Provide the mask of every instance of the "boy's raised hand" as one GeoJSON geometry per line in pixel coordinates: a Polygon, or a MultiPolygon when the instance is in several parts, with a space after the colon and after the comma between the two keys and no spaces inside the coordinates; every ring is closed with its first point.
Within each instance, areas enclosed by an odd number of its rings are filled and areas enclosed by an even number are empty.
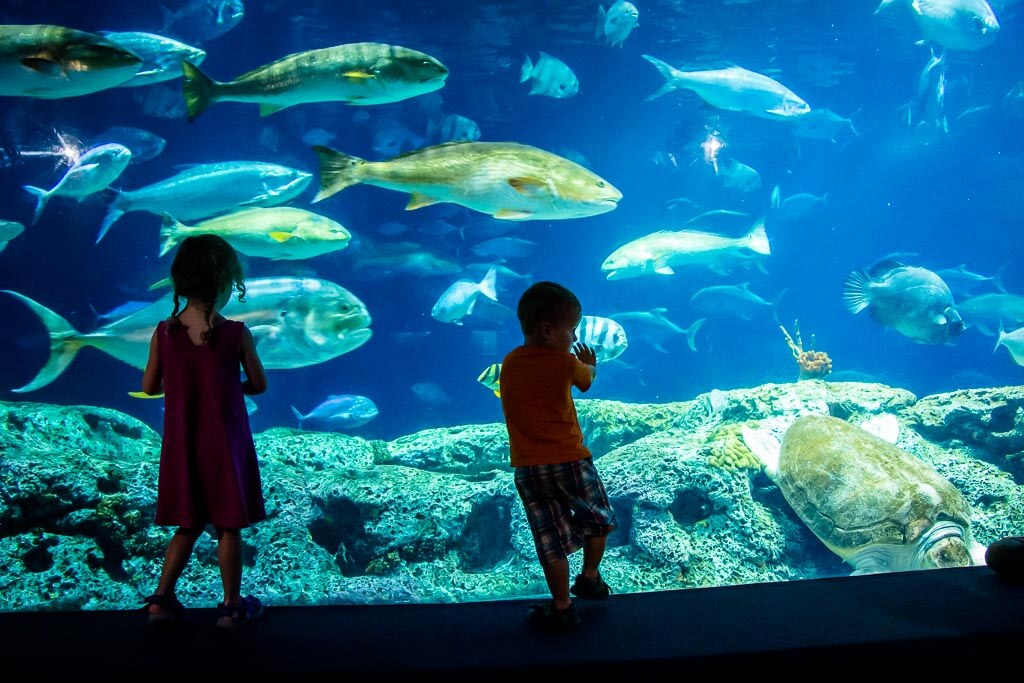
{"type": "Polygon", "coordinates": [[[583,363],[590,366],[595,367],[597,363],[596,352],[594,348],[581,342],[576,342],[573,346],[573,354],[583,363]]]}

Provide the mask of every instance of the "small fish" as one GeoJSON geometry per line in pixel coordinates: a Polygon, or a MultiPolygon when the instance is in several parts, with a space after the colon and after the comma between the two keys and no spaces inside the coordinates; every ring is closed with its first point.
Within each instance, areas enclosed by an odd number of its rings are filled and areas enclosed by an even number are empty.
{"type": "Polygon", "coordinates": [[[1013,361],[1018,365],[1024,366],[1024,327],[1016,329],[1008,333],[1000,326],[998,336],[995,348],[993,352],[1002,346],[1007,348],[1013,361]]]}
{"type": "Polygon", "coordinates": [[[629,338],[635,340],[643,341],[662,353],[669,353],[664,344],[671,339],[681,334],[685,336],[687,344],[692,351],[696,352],[696,334],[707,320],[703,318],[698,319],[687,328],[681,328],[666,317],[667,309],[662,307],[646,311],[617,313],[609,316],[614,320],[620,323],[624,330],[628,330],[629,338]]]}
{"type": "Polygon", "coordinates": [[[967,326],[976,328],[982,333],[988,336],[996,336],[1000,325],[1017,328],[1024,325],[1024,296],[1005,293],[988,293],[972,297],[962,301],[957,305],[957,309],[962,315],[967,326]]]}
{"type": "Polygon", "coordinates": [[[711,286],[700,289],[691,296],[690,303],[694,308],[709,316],[720,314],[730,315],[746,321],[752,320],[761,311],[769,309],[777,320],[776,310],[779,302],[785,291],[780,292],[771,303],[758,295],[750,291],[748,282],[737,285],[723,285],[711,286]]]}
{"type": "Polygon", "coordinates": [[[312,179],[312,174],[281,165],[250,161],[230,161],[191,166],[173,176],[135,190],[118,191],[106,214],[96,241],[101,241],[113,224],[125,213],[132,211],[145,211],[159,215],[170,213],[180,220],[201,219],[246,208],[274,206],[288,202],[303,192],[312,179]]]}
{"type": "Polygon", "coordinates": [[[443,405],[451,402],[451,398],[441,386],[434,382],[421,382],[412,385],[410,388],[415,397],[422,402],[428,405],[435,406],[443,405]]]}
{"type": "Polygon", "coordinates": [[[773,228],[777,225],[794,225],[804,221],[828,206],[828,193],[821,196],[808,193],[799,193],[782,198],[780,186],[776,185],[773,189],[771,196],[771,208],[766,218],[773,228]]]}
{"type": "Polygon", "coordinates": [[[96,320],[97,324],[105,324],[118,319],[126,317],[152,304],[150,301],[128,301],[104,313],[97,313],[96,320]]]}
{"type": "Polygon", "coordinates": [[[560,60],[541,51],[536,66],[527,55],[521,68],[520,83],[530,82],[530,88],[529,95],[543,95],[555,98],[567,98],[576,95],[579,91],[579,83],[575,74],[569,66],[560,60]]]}
{"type": "Polygon", "coordinates": [[[461,279],[451,284],[439,297],[432,308],[431,316],[441,322],[447,322],[459,325],[463,325],[463,318],[472,314],[477,298],[482,295],[493,301],[497,302],[496,283],[496,271],[492,267],[480,282],[476,282],[466,279],[461,279]]]}
{"type": "Polygon", "coordinates": [[[749,193],[761,188],[761,177],[755,169],[734,159],[727,158],[719,161],[717,168],[717,176],[721,185],[725,189],[741,193],[749,193]]]}
{"type": "Polygon", "coordinates": [[[132,127],[114,126],[107,129],[92,139],[92,145],[115,143],[128,148],[131,152],[130,163],[137,163],[153,159],[161,154],[167,144],[165,139],[146,130],[132,127]]]}
{"type": "Polygon", "coordinates": [[[24,230],[24,226],[20,223],[12,221],[0,220],[0,253],[5,249],[9,242],[21,234],[24,230]]]}
{"type": "Polygon", "coordinates": [[[292,54],[248,72],[229,82],[218,82],[211,79],[192,63],[184,62],[184,91],[189,121],[193,121],[212,104],[219,101],[259,103],[261,117],[298,104],[337,101],[357,105],[370,105],[396,102],[437,90],[444,86],[448,71],[439,61],[424,53],[404,47],[373,43],[354,43],[292,54]]]}
{"type": "Polygon", "coordinates": [[[985,287],[993,287],[1000,292],[1007,293],[1002,281],[1002,275],[1006,265],[999,269],[994,276],[985,276],[968,270],[965,264],[961,264],[955,268],[944,269],[936,271],[937,275],[945,281],[956,296],[969,297],[975,295],[978,289],[985,287]]]}
{"type": "Polygon", "coordinates": [[[416,149],[422,146],[425,140],[422,136],[418,135],[405,126],[392,119],[388,119],[378,124],[371,142],[372,149],[382,155],[389,158],[410,150],[416,149]]]}
{"type": "Polygon", "coordinates": [[[182,62],[186,60],[194,64],[199,64],[206,58],[206,51],[158,34],[139,32],[101,32],[103,36],[142,58],[143,63],[138,72],[131,78],[117,87],[137,87],[175,79],[182,76],[182,62]]]}
{"type": "Polygon", "coordinates": [[[595,30],[595,38],[604,37],[609,46],[621,46],[633,29],[637,27],[639,12],[635,5],[625,0],[617,0],[606,13],[603,6],[599,5],[597,24],[595,30]]]}
{"type": "Polygon", "coordinates": [[[249,256],[277,259],[305,259],[340,250],[348,246],[352,234],[343,226],[330,218],[306,210],[293,207],[273,207],[248,209],[204,221],[193,226],[186,226],[165,212],[160,235],[162,241],[159,256],[163,256],[190,235],[213,234],[220,236],[240,252],[249,256]]]}
{"type": "Polygon", "coordinates": [[[362,395],[332,395],[305,415],[292,405],[291,410],[298,421],[300,429],[304,428],[304,423],[311,422],[327,431],[352,429],[364,425],[378,416],[378,408],[372,400],[362,395]]]}
{"type": "Polygon", "coordinates": [[[142,60],[138,55],[99,35],[58,26],[40,25],[0,25],[0,96],[23,96],[47,99],[79,96],[118,86],[133,77],[142,65],[142,60]]]}
{"type": "Polygon", "coordinates": [[[371,162],[324,147],[313,147],[320,158],[321,189],[313,201],[320,201],[350,186],[365,183],[411,194],[406,210],[413,210],[439,203],[449,202],[505,220],[513,221],[578,218],[608,212],[615,208],[623,195],[608,182],[578,164],[540,149],[516,143],[452,142],[415,151],[382,162],[371,162]]]}
{"type": "Polygon", "coordinates": [[[949,49],[975,51],[987,46],[994,42],[1000,27],[994,12],[986,0],[882,0],[875,12],[877,14],[883,9],[898,2],[909,5],[925,39],[949,49]]]}
{"type": "Polygon", "coordinates": [[[812,110],[792,119],[794,135],[800,138],[812,140],[826,140],[835,142],[842,136],[850,132],[854,137],[859,135],[851,119],[843,117],[828,109],[821,108],[812,110]]]}
{"type": "Polygon", "coordinates": [[[355,253],[355,261],[352,267],[353,273],[361,278],[377,280],[403,276],[419,278],[443,276],[461,273],[463,268],[451,258],[413,242],[387,242],[374,245],[362,236],[359,249],[355,253]]]}
{"type": "Polygon", "coordinates": [[[37,198],[37,204],[32,223],[36,223],[49,200],[55,196],[75,197],[79,202],[86,197],[106,188],[118,178],[127,166],[131,157],[131,150],[119,144],[104,144],[86,151],[67,171],[58,183],[48,190],[29,185],[23,186],[25,190],[37,198]]]}
{"type": "Polygon", "coordinates": [[[499,237],[476,244],[471,249],[474,254],[486,258],[498,259],[523,258],[532,254],[539,245],[535,242],[515,237],[499,237]]]}
{"type": "Polygon", "coordinates": [[[866,309],[873,319],[883,326],[891,327],[918,343],[934,344],[947,342],[961,333],[966,325],[954,305],[952,294],[944,281],[932,271],[923,268],[905,265],[897,261],[884,260],[871,267],[868,271],[856,270],[848,274],[842,295],[849,311],[854,315],[866,309]]]}
{"type": "Polygon", "coordinates": [[[244,5],[242,0],[191,0],[175,13],[161,5],[163,17],[163,33],[176,36],[184,40],[189,40],[200,43],[219,37],[234,28],[244,17],[244,5]]]}
{"type": "Polygon", "coordinates": [[[320,145],[328,145],[337,137],[336,134],[329,132],[322,128],[314,128],[307,131],[302,135],[301,140],[306,144],[311,146],[320,145]]]}
{"type": "Polygon", "coordinates": [[[495,396],[500,398],[500,379],[501,363],[494,363],[489,366],[478,376],[477,381],[489,389],[492,390],[495,396]]]}
{"type": "Polygon", "coordinates": [[[470,118],[457,114],[447,114],[437,125],[432,122],[428,127],[428,138],[433,145],[451,141],[475,141],[481,139],[481,131],[478,124],[470,118]]]}
{"type": "Polygon", "coordinates": [[[743,112],[762,118],[775,119],[787,119],[804,115],[811,110],[810,106],[791,90],[768,76],[736,66],[720,69],[681,72],[663,61],[647,55],[642,56],[654,65],[665,80],[665,85],[646,100],[651,100],[677,89],[688,89],[696,93],[708,104],[723,110],[743,112]]]}
{"type": "Polygon", "coordinates": [[[753,260],[770,255],[771,251],[763,220],[758,220],[746,235],[736,238],[726,237],[718,234],[691,230],[675,231],[659,231],[634,240],[618,248],[606,258],[601,267],[608,280],[617,280],[648,275],[674,275],[674,267],[686,266],[706,268],[718,274],[729,274],[733,268],[753,260]]]}
{"type": "Polygon", "coordinates": [[[580,323],[574,331],[580,342],[594,348],[599,362],[604,362],[615,359],[625,351],[628,345],[627,337],[624,329],[618,322],[610,318],[589,315],[581,317],[580,323]]]}

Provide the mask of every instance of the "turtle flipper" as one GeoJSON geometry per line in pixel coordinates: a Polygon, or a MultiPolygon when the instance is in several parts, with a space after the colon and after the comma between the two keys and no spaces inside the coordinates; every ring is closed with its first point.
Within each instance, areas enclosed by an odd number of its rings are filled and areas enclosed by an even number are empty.
{"type": "Polygon", "coordinates": [[[761,462],[767,475],[773,480],[776,478],[781,448],[780,442],[764,429],[753,429],[743,424],[741,431],[743,440],[747,446],[761,462]]]}

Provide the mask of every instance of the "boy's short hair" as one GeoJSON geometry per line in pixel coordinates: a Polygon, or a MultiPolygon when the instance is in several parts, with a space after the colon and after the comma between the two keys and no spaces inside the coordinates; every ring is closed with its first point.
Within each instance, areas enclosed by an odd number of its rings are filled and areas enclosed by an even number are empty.
{"type": "Polygon", "coordinates": [[[559,322],[568,313],[581,311],[582,307],[578,299],[570,290],[559,284],[548,281],[541,281],[535,283],[525,291],[518,302],[517,315],[524,335],[530,336],[534,333],[539,325],[546,322],[551,323],[559,322]]]}

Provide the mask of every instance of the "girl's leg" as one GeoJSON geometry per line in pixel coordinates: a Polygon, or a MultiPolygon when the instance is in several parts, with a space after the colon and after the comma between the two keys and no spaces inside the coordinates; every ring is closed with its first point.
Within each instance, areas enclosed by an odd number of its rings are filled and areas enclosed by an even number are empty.
{"type": "MultiPolygon", "coordinates": [[[[167,547],[160,579],[155,594],[165,596],[174,596],[176,584],[190,558],[195,542],[204,529],[180,527],[174,534],[167,547]]],[[[157,614],[162,608],[158,605],[149,605],[148,612],[157,614]]]]}
{"type": "Polygon", "coordinates": [[[218,528],[216,529],[218,540],[218,559],[224,591],[224,605],[231,607],[241,604],[241,597],[240,592],[242,568],[241,547],[241,534],[239,529],[218,528]]]}

